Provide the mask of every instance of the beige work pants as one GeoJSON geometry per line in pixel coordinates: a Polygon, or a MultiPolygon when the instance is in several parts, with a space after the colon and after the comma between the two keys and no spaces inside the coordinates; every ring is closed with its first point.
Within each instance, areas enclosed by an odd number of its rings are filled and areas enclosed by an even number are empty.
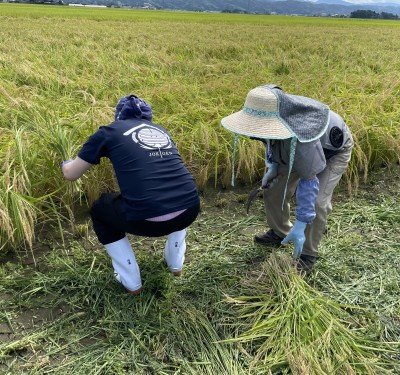
{"type": "MultiPolygon", "coordinates": [[[[332,210],[332,206],[331,201],[333,192],[346,169],[350,160],[353,144],[353,140],[350,135],[342,151],[329,159],[326,164],[326,168],[320,173],[317,176],[319,180],[319,192],[315,204],[316,217],[311,224],[307,225],[305,232],[306,238],[303,249],[302,254],[317,256],[318,246],[321,240],[325,230],[328,216],[332,210]]],[[[290,219],[290,201],[295,193],[299,178],[298,173],[292,172],[288,181],[288,167],[280,165],[278,169],[279,178],[276,184],[273,188],[264,190],[264,202],[268,225],[275,233],[283,238],[289,233],[293,225],[290,219]],[[287,182],[287,190],[285,200],[284,193],[287,182]]]]}

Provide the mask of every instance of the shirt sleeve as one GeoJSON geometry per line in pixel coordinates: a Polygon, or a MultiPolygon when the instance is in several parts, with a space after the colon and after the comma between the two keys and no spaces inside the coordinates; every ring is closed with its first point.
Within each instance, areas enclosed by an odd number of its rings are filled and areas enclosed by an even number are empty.
{"type": "Polygon", "coordinates": [[[103,126],[99,130],[89,137],[78,154],[78,157],[87,162],[91,164],[99,164],[101,158],[108,155],[106,144],[106,133],[103,126]]]}
{"type": "Polygon", "coordinates": [[[316,215],[315,208],[315,204],[319,190],[319,181],[317,177],[309,180],[305,179],[300,179],[299,183],[297,187],[296,196],[296,219],[302,222],[309,224],[313,221],[316,215]]]}

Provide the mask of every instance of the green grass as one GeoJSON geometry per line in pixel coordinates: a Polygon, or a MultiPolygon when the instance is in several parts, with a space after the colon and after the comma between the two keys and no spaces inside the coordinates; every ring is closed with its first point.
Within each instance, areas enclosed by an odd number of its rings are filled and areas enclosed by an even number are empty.
{"type": "MultiPolygon", "coordinates": [[[[238,189],[217,193],[209,189],[202,198],[203,213],[188,231],[188,247],[184,273],[181,278],[173,278],[162,261],[164,238],[152,239],[130,236],[144,280],[144,293],[138,297],[129,296],[113,279],[110,260],[90,228],[82,238],[65,226],[63,240],[57,234],[57,229],[46,227],[35,244],[37,254],[37,268],[29,264],[29,254],[20,251],[21,260],[2,262],[0,269],[0,360],[2,373],[41,374],[49,373],[106,374],[217,374],[263,374],[267,373],[294,374],[395,374],[399,372],[400,325],[399,274],[399,233],[395,230],[400,221],[398,210],[400,185],[398,177],[380,183],[383,174],[374,180],[375,184],[367,189],[363,186],[358,198],[348,200],[342,191],[335,195],[333,212],[329,220],[328,232],[321,245],[319,260],[313,276],[303,281],[292,272],[288,260],[293,249],[283,247],[273,254],[273,249],[254,244],[253,234],[265,229],[262,200],[255,200],[251,216],[244,215],[243,191],[238,189]]],[[[87,226],[87,217],[83,216],[78,225],[87,226]]]]}

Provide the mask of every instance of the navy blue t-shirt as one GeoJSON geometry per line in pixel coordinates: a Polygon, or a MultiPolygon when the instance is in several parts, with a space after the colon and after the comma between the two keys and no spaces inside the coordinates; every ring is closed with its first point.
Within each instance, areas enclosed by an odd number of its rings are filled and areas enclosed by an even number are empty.
{"type": "Polygon", "coordinates": [[[163,127],[146,120],[134,119],[116,121],[107,126],[103,126],[86,141],[78,155],[82,159],[91,164],[99,164],[101,157],[109,157],[114,169],[124,203],[123,210],[128,220],[139,220],[159,216],[194,206],[199,203],[198,191],[193,178],[185,166],[176,147],[167,131],[163,127]]]}

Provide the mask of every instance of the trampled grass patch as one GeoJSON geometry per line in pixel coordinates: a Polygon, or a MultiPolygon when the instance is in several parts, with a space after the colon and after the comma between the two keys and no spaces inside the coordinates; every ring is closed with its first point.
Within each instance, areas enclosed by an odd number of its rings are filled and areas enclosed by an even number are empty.
{"type": "Polygon", "coordinates": [[[393,229],[398,225],[399,181],[394,179],[389,185],[380,185],[352,201],[338,194],[327,234],[323,240],[315,272],[309,279],[300,279],[290,267],[291,248],[272,249],[253,243],[253,234],[266,229],[261,199],[254,202],[252,215],[246,216],[243,201],[237,191],[214,192],[209,189],[202,198],[203,211],[198,219],[189,229],[187,255],[183,276],[174,279],[162,261],[164,240],[130,236],[141,268],[145,291],[139,298],[129,296],[113,278],[110,260],[90,228],[84,238],[79,238],[68,227],[64,228],[64,246],[56,228],[39,236],[36,246],[38,252],[37,269],[22,252],[20,261],[8,263],[4,257],[0,269],[1,314],[0,319],[0,358],[3,372],[38,374],[50,373],[121,374],[131,373],[190,374],[263,374],[268,373],[295,374],[394,374],[398,372],[400,336],[399,257],[398,233],[393,229]],[[376,205],[378,193],[380,204],[376,205]]]}

